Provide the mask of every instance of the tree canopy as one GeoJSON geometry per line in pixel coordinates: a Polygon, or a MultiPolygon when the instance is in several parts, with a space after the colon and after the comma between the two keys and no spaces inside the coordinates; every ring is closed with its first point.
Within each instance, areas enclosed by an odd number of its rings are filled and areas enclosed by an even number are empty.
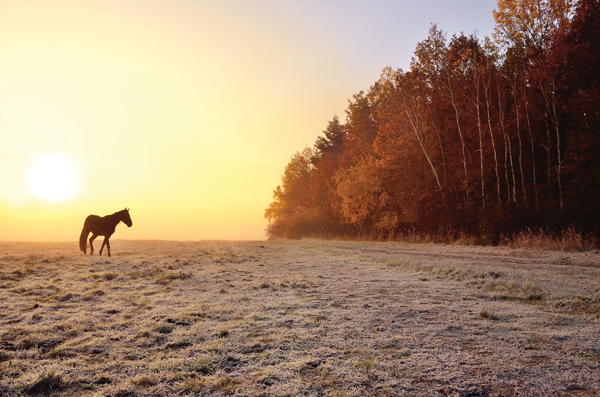
{"type": "Polygon", "coordinates": [[[274,192],[274,201],[266,211],[269,236],[394,236],[405,232],[467,234],[483,236],[491,241],[533,227],[558,229],[576,226],[584,231],[596,233],[600,219],[600,3],[596,0],[498,0],[493,38],[462,34],[449,37],[435,25],[431,26],[428,37],[417,45],[409,70],[385,68],[369,90],[358,92],[349,102],[344,123],[334,116],[312,148],[297,153],[285,168],[282,183],[274,192]]]}

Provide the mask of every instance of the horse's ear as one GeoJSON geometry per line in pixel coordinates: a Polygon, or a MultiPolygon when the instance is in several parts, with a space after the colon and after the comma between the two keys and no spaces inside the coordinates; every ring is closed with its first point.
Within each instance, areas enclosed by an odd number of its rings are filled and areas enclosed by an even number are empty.
{"type": "Polygon", "coordinates": [[[128,209],[126,206],[125,211],[129,211],[129,207],[128,209]]]}

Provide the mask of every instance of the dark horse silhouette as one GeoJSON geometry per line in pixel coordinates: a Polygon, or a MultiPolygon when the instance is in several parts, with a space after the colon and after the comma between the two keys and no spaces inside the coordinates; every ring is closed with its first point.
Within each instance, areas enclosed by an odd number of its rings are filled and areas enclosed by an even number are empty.
{"type": "Polygon", "coordinates": [[[94,250],[93,245],[93,240],[98,236],[103,236],[105,237],[101,248],[99,254],[101,257],[103,248],[106,244],[109,258],[111,256],[109,239],[115,231],[117,224],[122,220],[128,227],[132,227],[132,221],[127,208],[113,214],[102,217],[95,215],[89,215],[86,219],[80,236],[79,245],[82,252],[86,253],[87,243],[87,237],[91,231],[92,235],[89,240],[90,244],[90,255],[93,255],[94,250]]]}

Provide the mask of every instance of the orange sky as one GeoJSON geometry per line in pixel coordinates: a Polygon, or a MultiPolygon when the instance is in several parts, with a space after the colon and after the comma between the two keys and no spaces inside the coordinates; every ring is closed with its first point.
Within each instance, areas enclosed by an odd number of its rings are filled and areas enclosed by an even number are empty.
{"type": "Polygon", "coordinates": [[[299,1],[84,1],[7,1],[0,2],[0,240],[76,240],[87,214],[106,215],[130,206],[133,228],[119,227],[114,238],[141,239],[265,239],[263,215],[290,155],[313,142],[335,113],[343,118],[348,98],[360,90],[367,90],[384,66],[407,67],[416,43],[425,38],[431,22],[439,22],[442,29],[450,31],[479,29],[480,35],[491,32],[493,1],[458,1],[455,15],[426,1],[387,2],[299,1]],[[54,165],[43,160],[59,158],[66,165],[57,181],[43,172],[54,165]],[[54,193],[60,198],[44,193],[44,189],[55,189],[54,193]],[[440,17],[453,21],[445,27],[440,17]]]}

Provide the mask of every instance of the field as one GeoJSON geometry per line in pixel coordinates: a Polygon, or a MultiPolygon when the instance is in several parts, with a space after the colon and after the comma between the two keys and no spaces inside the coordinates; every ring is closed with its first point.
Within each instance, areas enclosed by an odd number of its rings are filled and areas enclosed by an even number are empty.
{"type": "Polygon", "coordinates": [[[39,395],[68,396],[300,396],[600,396],[600,254],[593,252],[561,252],[504,248],[309,240],[293,241],[217,242],[114,241],[111,245],[112,257],[84,256],[75,243],[0,243],[0,396],[39,395]]]}

